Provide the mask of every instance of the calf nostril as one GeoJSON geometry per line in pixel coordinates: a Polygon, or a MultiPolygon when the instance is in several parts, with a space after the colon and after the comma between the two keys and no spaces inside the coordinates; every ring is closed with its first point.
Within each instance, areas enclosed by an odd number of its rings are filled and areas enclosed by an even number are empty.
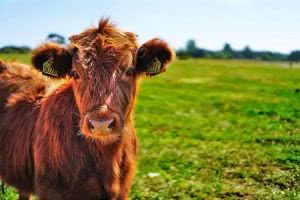
{"type": "Polygon", "coordinates": [[[114,120],[109,124],[108,128],[112,129],[115,125],[115,121],[114,120]]]}
{"type": "Polygon", "coordinates": [[[95,128],[90,120],[88,120],[88,127],[91,131],[92,130],[95,128]]]}

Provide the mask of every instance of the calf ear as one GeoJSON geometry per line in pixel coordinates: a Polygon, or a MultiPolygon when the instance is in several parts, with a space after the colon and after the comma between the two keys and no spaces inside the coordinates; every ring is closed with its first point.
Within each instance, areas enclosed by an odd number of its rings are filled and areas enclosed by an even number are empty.
{"type": "Polygon", "coordinates": [[[49,76],[55,78],[62,78],[66,76],[71,70],[72,66],[72,57],[68,50],[55,43],[46,43],[35,49],[32,53],[32,63],[35,68],[40,71],[46,76],[49,76]]]}
{"type": "Polygon", "coordinates": [[[167,70],[167,65],[174,59],[175,55],[173,51],[166,42],[157,38],[155,38],[143,44],[138,50],[137,54],[136,71],[139,73],[145,73],[146,75],[153,76],[157,75],[167,70]]]}

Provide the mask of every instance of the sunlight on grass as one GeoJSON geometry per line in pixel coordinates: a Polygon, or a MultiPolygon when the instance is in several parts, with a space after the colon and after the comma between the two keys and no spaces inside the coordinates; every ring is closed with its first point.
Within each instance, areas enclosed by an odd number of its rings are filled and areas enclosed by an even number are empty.
{"type": "MultiPolygon", "coordinates": [[[[300,98],[300,68],[289,69],[288,63],[272,63],[256,61],[236,60],[190,60],[177,60],[164,75],[156,77],[142,79],[135,117],[139,143],[138,169],[131,195],[131,199],[258,199],[300,199],[300,98]]],[[[27,55],[7,56],[0,55],[0,57],[10,60],[14,57],[28,63],[29,59],[27,55]]],[[[0,199],[13,199],[15,193],[9,189],[7,194],[0,199]]]]}

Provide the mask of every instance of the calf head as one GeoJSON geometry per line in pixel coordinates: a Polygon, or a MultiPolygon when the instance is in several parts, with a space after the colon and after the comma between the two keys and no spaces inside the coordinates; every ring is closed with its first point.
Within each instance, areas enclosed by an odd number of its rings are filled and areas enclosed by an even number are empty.
{"type": "Polygon", "coordinates": [[[136,93],[136,87],[138,78],[143,75],[153,76],[165,71],[168,63],[173,59],[174,54],[170,47],[163,41],[159,39],[153,39],[147,42],[138,48],[135,34],[127,32],[122,32],[107,20],[103,18],[97,28],[92,28],[69,38],[71,42],[69,46],[65,48],[56,44],[44,44],[33,51],[32,60],[33,66],[47,76],[54,78],[65,78],[69,79],[72,85],[76,103],[79,111],[80,121],[80,130],[85,136],[94,138],[113,137],[118,137],[120,136],[133,108],[133,104],[136,93]]]}

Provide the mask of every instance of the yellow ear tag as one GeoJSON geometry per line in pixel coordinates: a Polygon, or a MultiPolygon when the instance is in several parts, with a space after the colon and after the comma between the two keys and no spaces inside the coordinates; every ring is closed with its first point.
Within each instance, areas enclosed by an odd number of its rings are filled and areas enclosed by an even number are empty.
{"type": "Polygon", "coordinates": [[[161,72],[161,63],[157,57],[156,56],[148,66],[147,69],[148,74],[151,75],[155,75],[161,72]]]}
{"type": "Polygon", "coordinates": [[[50,59],[48,60],[47,61],[43,63],[43,73],[48,75],[57,77],[58,75],[57,69],[56,71],[53,67],[53,59],[50,59]]]}

